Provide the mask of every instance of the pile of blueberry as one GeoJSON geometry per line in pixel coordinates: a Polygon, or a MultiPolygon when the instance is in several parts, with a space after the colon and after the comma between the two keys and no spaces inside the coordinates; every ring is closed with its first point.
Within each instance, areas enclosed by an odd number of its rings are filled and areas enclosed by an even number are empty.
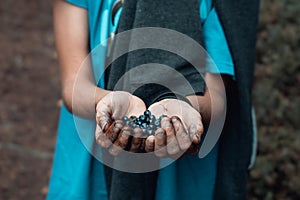
{"type": "Polygon", "coordinates": [[[143,133],[147,135],[153,135],[157,129],[161,127],[161,119],[165,116],[162,116],[157,119],[156,118],[153,114],[152,116],[150,110],[146,110],[143,115],[138,116],[140,117],[132,116],[129,117],[125,116],[122,119],[125,124],[125,125],[129,126],[134,129],[138,127],[142,129],[143,133]]]}

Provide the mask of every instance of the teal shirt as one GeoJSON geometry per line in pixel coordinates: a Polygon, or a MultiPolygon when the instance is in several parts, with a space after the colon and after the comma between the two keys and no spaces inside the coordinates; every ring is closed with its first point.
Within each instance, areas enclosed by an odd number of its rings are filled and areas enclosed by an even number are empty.
{"type": "MultiPolygon", "coordinates": [[[[74,121],[74,116],[66,110],[65,106],[62,106],[60,115],[57,140],[48,194],[47,199],[52,200],[81,199],[79,200],[102,199],[107,199],[106,189],[104,177],[103,166],[100,162],[93,158],[86,147],[86,143],[92,145],[91,141],[82,143],[82,138],[78,134],[78,127],[76,127],[74,121]]],[[[172,200],[181,199],[212,199],[217,168],[217,144],[210,153],[204,158],[200,159],[196,156],[187,156],[160,170],[158,180],[156,194],[156,199],[168,199],[172,200]]],[[[104,65],[106,41],[110,34],[116,27],[112,25],[110,18],[111,14],[111,8],[115,0],[65,0],[75,5],[87,9],[88,13],[90,45],[90,49],[98,48],[94,56],[101,59],[93,59],[94,69],[95,80],[98,80],[99,76],[103,71],[104,65]],[[101,42],[103,47],[97,47],[101,42]]],[[[225,37],[215,9],[211,7],[211,0],[200,0],[201,20],[203,28],[204,43],[208,53],[217,65],[219,73],[228,74],[234,76],[234,67],[225,37]]],[[[89,127],[95,127],[95,123],[90,121],[85,121],[84,127],[79,127],[86,129],[87,134],[94,135],[94,129],[89,127]]],[[[209,66],[207,70],[213,73],[218,72],[209,66]]],[[[116,16],[116,23],[119,17],[120,12],[116,16]]],[[[100,87],[104,86],[102,81],[99,85],[100,87]]]]}

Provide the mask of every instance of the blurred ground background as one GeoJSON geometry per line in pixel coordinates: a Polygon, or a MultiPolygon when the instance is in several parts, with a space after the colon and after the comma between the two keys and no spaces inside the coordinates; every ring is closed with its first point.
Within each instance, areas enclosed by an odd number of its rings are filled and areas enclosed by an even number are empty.
{"type": "MultiPolygon", "coordinates": [[[[44,199],[46,193],[55,142],[58,114],[58,101],[60,97],[60,90],[57,58],[55,53],[52,26],[52,0],[44,0],[40,1],[32,0],[21,1],[15,0],[2,0],[0,4],[0,93],[1,97],[0,106],[0,199],[10,200],[21,199],[44,199]]],[[[294,199],[300,199],[300,147],[300,90],[299,86],[300,80],[300,3],[296,0],[263,0],[261,4],[261,12],[259,26],[257,48],[256,77],[253,96],[256,109],[259,138],[257,160],[254,168],[251,172],[251,177],[249,185],[249,199],[294,199]]]]}

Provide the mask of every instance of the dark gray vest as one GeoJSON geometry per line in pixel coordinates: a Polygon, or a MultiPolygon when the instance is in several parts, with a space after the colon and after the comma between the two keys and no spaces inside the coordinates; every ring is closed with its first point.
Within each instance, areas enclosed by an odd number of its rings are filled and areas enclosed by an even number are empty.
{"type": "Polygon", "coordinates": [[[227,91],[227,97],[228,103],[227,112],[227,116],[224,129],[221,136],[219,152],[217,180],[215,190],[215,199],[246,199],[247,190],[246,190],[248,174],[248,168],[252,152],[253,134],[253,124],[251,116],[252,102],[252,85],[254,73],[255,51],[256,38],[259,6],[259,0],[247,1],[249,0],[215,0],[215,6],[217,11],[226,36],[230,51],[232,56],[235,69],[236,85],[232,84],[233,87],[227,91]]]}
{"type": "MultiPolygon", "coordinates": [[[[251,92],[253,79],[256,36],[259,6],[259,0],[248,1],[244,0],[215,0],[214,5],[217,11],[226,36],[230,51],[233,59],[235,70],[236,81],[232,81],[227,92],[227,115],[224,128],[220,140],[217,178],[215,189],[215,199],[246,199],[246,189],[248,174],[248,168],[252,150],[253,134],[251,112],[252,103],[251,98],[251,92]]],[[[116,175],[123,183],[116,183],[121,185],[131,178],[142,181],[146,179],[137,175],[124,174],[117,172],[116,175]]],[[[141,197],[151,197],[147,191],[150,188],[146,188],[144,194],[137,194],[141,197]]],[[[199,93],[203,92],[203,83],[201,88],[195,88],[199,93]]],[[[120,58],[119,62],[126,62],[125,58],[120,58]]],[[[148,186],[152,185],[154,187],[156,183],[150,182],[148,186]]],[[[155,174],[151,174],[150,177],[155,178],[155,174]]],[[[152,0],[150,6],[156,3],[152,0]]],[[[119,78],[116,75],[114,82],[119,78]]],[[[152,196],[154,191],[150,189],[152,196]]],[[[132,183],[135,186],[140,184],[132,183]]],[[[197,32],[194,36],[198,37],[197,32]]],[[[168,3],[173,1],[164,1],[168,3]]],[[[158,89],[153,89],[159,91],[158,89]]]]}

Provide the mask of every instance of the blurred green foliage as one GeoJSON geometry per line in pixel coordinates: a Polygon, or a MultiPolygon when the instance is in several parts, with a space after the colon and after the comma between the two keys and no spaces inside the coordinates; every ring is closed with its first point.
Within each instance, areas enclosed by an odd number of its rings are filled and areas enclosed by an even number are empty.
{"type": "Polygon", "coordinates": [[[300,111],[300,90],[299,86],[300,80],[300,2],[296,0],[262,0],[258,32],[256,69],[255,74],[255,81],[253,91],[253,97],[256,110],[258,130],[258,156],[254,167],[250,174],[249,193],[249,199],[282,199],[286,200],[291,199],[300,199],[300,111]]]}

